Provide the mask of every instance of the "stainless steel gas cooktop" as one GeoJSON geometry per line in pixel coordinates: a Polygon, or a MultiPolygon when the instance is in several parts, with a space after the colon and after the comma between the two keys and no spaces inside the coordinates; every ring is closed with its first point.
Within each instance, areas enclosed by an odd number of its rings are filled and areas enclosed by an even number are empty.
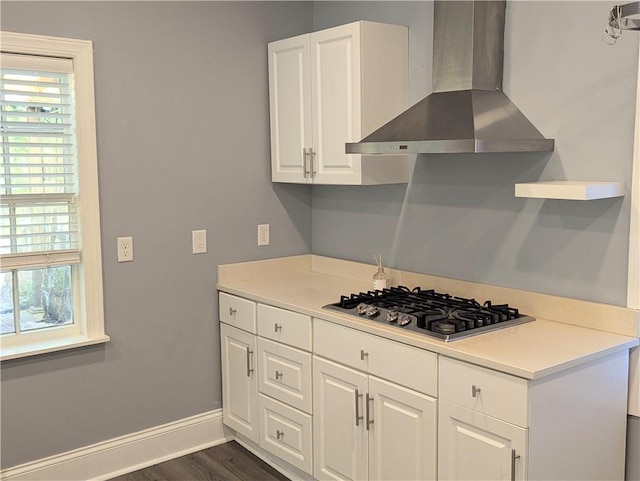
{"type": "Polygon", "coordinates": [[[411,289],[401,286],[386,289],[342,296],[339,302],[323,306],[323,308],[394,326],[440,339],[446,342],[531,321],[533,317],[520,314],[518,310],[506,304],[497,305],[487,301],[481,304],[474,299],[467,299],[420,288],[411,289]]]}

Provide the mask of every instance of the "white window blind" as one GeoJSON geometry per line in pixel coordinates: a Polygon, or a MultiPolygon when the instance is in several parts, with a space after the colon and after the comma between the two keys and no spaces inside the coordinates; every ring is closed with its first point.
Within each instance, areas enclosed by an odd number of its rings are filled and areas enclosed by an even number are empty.
{"type": "Polygon", "coordinates": [[[0,177],[0,258],[3,269],[75,264],[80,262],[77,203],[78,189],[78,175],[75,130],[73,87],[73,62],[69,59],[3,54],[0,59],[0,127],[2,154],[0,177]]]}

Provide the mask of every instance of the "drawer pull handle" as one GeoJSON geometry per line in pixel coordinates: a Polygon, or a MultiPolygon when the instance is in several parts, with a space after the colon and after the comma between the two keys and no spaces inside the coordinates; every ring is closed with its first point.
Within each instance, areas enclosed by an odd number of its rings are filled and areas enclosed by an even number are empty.
{"type": "Polygon", "coordinates": [[[277,323],[276,322],[274,326],[275,332],[279,332],[277,331],[282,330],[282,325],[281,325],[277,323]]]}
{"type": "Polygon", "coordinates": [[[476,386],[477,385],[472,385],[472,397],[476,398],[481,391],[480,387],[476,386]]]}
{"type": "Polygon", "coordinates": [[[368,432],[370,429],[370,425],[374,423],[374,419],[371,419],[372,414],[370,411],[370,402],[372,405],[374,398],[367,393],[366,396],[366,428],[368,432]]]}
{"type": "Polygon", "coordinates": [[[359,404],[359,398],[362,398],[363,396],[359,391],[357,388],[355,391],[355,426],[359,426],[361,420],[363,420],[363,416],[360,415],[359,404]]]}
{"type": "Polygon", "coordinates": [[[277,372],[276,370],[275,375],[276,380],[278,380],[282,379],[283,375],[283,373],[278,371],[277,372]]]}
{"type": "Polygon", "coordinates": [[[253,354],[253,350],[252,352],[249,347],[246,347],[246,352],[247,372],[247,377],[250,377],[252,372],[254,372],[254,370],[251,366],[251,355],[253,354]]]}
{"type": "Polygon", "coordinates": [[[362,361],[366,360],[364,359],[370,354],[362,349],[361,348],[360,357],[362,361]]]}
{"type": "Polygon", "coordinates": [[[237,310],[231,307],[229,307],[229,312],[230,316],[235,316],[235,315],[237,312],[237,310]]]}
{"type": "Polygon", "coordinates": [[[520,454],[516,454],[516,450],[512,448],[511,453],[511,481],[515,481],[516,477],[516,460],[520,458],[520,454]]]}
{"type": "Polygon", "coordinates": [[[276,436],[278,440],[284,437],[284,431],[277,430],[276,432],[276,436]]]}

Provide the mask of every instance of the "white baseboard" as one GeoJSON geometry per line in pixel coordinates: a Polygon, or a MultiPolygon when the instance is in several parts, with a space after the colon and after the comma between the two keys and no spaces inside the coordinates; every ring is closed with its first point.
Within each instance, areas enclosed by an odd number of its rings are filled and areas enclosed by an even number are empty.
{"type": "Polygon", "coordinates": [[[105,480],[209,447],[217,445],[234,439],[233,432],[224,427],[222,421],[222,409],[219,409],[95,444],[0,471],[0,478],[4,481],[68,481],[105,480]]]}

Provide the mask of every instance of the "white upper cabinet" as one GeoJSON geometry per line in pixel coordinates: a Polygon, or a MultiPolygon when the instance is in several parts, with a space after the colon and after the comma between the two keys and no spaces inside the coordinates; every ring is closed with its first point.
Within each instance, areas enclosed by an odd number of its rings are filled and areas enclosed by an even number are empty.
{"type": "Polygon", "coordinates": [[[407,158],[403,156],[369,156],[345,153],[345,142],[357,142],[406,109],[408,93],[408,32],[407,27],[361,21],[270,43],[268,47],[271,143],[272,181],[279,182],[356,185],[402,183],[408,180],[407,158]]]}

